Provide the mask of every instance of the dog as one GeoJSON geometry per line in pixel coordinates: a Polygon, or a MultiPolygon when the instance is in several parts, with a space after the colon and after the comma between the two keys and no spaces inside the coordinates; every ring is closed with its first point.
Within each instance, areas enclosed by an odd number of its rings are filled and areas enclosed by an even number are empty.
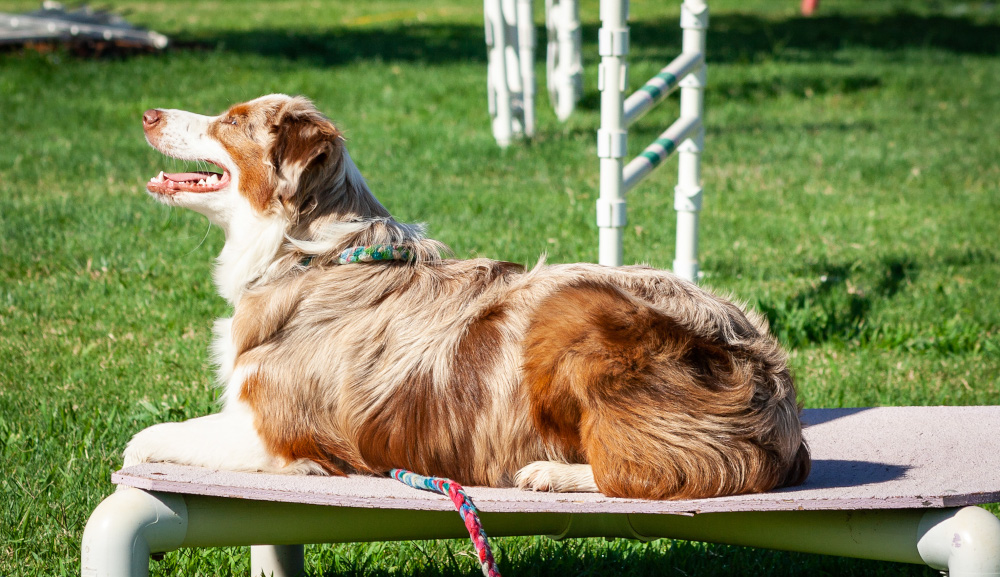
{"type": "Polygon", "coordinates": [[[342,133],[306,98],[268,94],[211,117],[170,109],[147,110],[142,118],[146,141],[166,156],[216,165],[221,172],[160,173],[147,183],[147,191],[161,203],[196,210],[225,232],[226,241],[214,269],[214,282],[235,313],[215,323],[213,348],[222,392],[220,413],[181,422],[155,425],[136,434],[125,450],[123,463],[168,462],[226,470],[318,475],[383,474],[394,467],[453,479],[463,484],[567,492],[601,492],[609,496],[651,499],[703,498],[762,491],[803,483],[811,467],[794,386],[783,352],[761,316],[667,272],[642,266],[616,267],[582,264],[522,266],[488,259],[455,260],[419,226],[397,222],[373,195],[346,149],[342,133]],[[343,254],[380,256],[367,262],[344,261],[343,254]]]}

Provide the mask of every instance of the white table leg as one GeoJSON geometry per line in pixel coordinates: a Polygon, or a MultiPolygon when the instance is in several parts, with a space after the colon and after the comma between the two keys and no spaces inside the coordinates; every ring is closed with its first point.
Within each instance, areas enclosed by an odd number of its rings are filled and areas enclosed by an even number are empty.
{"type": "Polygon", "coordinates": [[[257,545],[251,547],[251,577],[301,577],[304,573],[304,545],[257,545]]]}
{"type": "Polygon", "coordinates": [[[174,550],[181,546],[187,533],[187,510],[184,497],[180,495],[148,492],[136,489],[124,489],[112,494],[99,504],[89,519],[83,534],[81,553],[81,576],[86,577],[148,577],[150,553],[174,550]]]}

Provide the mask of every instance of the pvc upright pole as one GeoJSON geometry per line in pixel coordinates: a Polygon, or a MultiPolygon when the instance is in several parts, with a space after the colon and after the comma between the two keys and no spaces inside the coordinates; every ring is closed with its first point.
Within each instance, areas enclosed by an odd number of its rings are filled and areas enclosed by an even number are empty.
{"type": "Polygon", "coordinates": [[[622,244],[624,227],[626,223],[626,204],[623,185],[623,160],[627,153],[626,140],[627,133],[624,118],[624,95],[627,85],[627,56],[629,48],[628,9],[628,0],[602,0],[600,7],[602,26],[599,32],[599,52],[601,59],[599,70],[599,89],[601,93],[601,126],[598,132],[597,150],[600,164],[600,194],[597,204],[597,222],[599,229],[599,264],[619,267],[623,260],[622,244]]]}
{"type": "Polygon", "coordinates": [[[516,7],[518,46],[518,60],[520,71],[521,85],[523,98],[522,107],[524,135],[529,138],[533,137],[535,133],[535,105],[536,83],[534,68],[534,56],[536,45],[535,31],[533,21],[533,0],[517,0],[516,7]]]}
{"type": "Polygon", "coordinates": [[[560,122],[568,119],[582,95],[582,42],[578,0],[546,0],[546,23],[548,36],[547,51],[547,85],[551,101],[560,122]]]}
{"type": "Polygon", "coordinates": [[[697,283],[699,272],[698,249],[698,224],[703,190],[701,186],[700,159],[704,144],[704,89],[706,81],[706,69],[704,61],[708,23],[708,7],[704,0],[685,0],[681,8],[681,26],[683,30],[683,53],[702,54],[702,63],[699,69],[686,77],[680,82],[681,118],[698,119],[699,129],[695,136],[684,141],[678,148],[678,184],[675,188],[675,209],[677,213],[676,254],[672,269],[678,276],[697,283]]]}
{"type": "Polygon", "coordinates": [[[488,65],[487,69],[489,110],[492,117],[492,128],[496,141],[502,148],[510,144],[514,134],[511,89],[508,83],[507,67],[508,43],[507,25],[503,13],[502,0],[484,0],[485,35],[488,52],[488,65]]]}

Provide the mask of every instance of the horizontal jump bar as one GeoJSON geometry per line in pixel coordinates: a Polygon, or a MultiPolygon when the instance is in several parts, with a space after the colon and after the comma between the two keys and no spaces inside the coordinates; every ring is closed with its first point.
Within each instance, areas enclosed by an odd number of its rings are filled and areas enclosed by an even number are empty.
{"type": "Polygon", "coordinates": [[[704,62],[703,54],[687,52],[680,55],[625,100],[624,107],[624,125],[629,126],[660,102],[675,89],[683,78],[694,71],[698,66],[704,62]]]}
{"type": "Polygon", "coordinates": [[[696,117],[680,117],[640,154],[633,159],[623,168],[623,187],[626,192],[630,190],[648,175],[676,150],[677,146],[685,140],[693,136],[695,131],[700,127],[700,119],[696,117]]]}

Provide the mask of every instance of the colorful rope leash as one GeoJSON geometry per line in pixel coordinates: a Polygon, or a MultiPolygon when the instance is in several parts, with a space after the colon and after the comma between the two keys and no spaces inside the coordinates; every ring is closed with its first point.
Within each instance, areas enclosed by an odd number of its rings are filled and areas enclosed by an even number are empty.
{"type": "Polygon", "coordinates": [[[478,516],[478,512],[471,499],[458,483],[445,478],[421,476],[407,470],[399,469],[392,469],[389,474],[397,480],[411,487],[441,494],[450,498],[458,510],[470,535],[485,577],[501,577],[488,542],[488,538],[478,516]]]}

